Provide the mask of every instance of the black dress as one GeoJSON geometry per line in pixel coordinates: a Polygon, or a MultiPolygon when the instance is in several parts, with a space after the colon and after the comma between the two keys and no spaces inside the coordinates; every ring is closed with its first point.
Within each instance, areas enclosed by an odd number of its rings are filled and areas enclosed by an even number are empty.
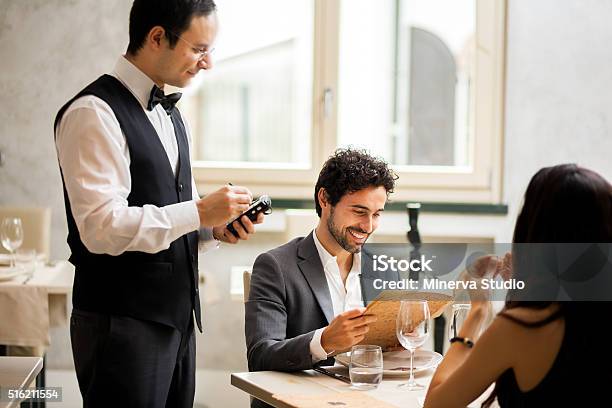
{"type": "MultiPolygon", "coordinates": [[[[610,373],[611,368],[603,361],[610,361],[609,350],[595,350],[591,342],[593,331],[598,331],[600,336],[604,334],[593,325],[585,325],[577,322],[567,315],[565,321],[565,332],[560,349],[550,370],[536,387],[526,392],[520,391],[513,368],[507,370],[497,379],[497,398],[500,407],[589,407],[612,406],[612,383],[610,373]]],[[[502,317],[510,317],[501,313],[502,317]]]]}

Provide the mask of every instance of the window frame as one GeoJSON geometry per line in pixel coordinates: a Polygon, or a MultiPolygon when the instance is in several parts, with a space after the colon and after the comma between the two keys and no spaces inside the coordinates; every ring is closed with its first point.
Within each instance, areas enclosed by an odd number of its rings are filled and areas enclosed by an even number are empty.
{"type": "MultiPolygon", "coordinates": [[[[475,67],[474,136],[471,142],[471,167],[462,168],[450,166],[394,166],[399,176],[393,200],[398,201],[412,200],[436,202],[489,203],[500,203],[502,198],[504,107],[506,16],[506,0],[476,0],[476,60],[475,67]]],[[[339,45],[340,0],[314,0],[314,18],[313,87],[310,166],[267,163],[230,163],[193,161],[193,173],[199,192],[210,191],[227,182],[248,186],[255,195],[264,194],[286,199],[311,199],[319,170],[326,159],[337,147],[337,104],[339,45]]]]}

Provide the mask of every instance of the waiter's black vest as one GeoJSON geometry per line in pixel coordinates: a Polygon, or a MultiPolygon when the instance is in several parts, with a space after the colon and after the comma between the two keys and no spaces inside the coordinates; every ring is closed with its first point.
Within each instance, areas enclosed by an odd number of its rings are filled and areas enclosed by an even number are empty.
{"type": "MultiPolygon", "coordinates": [[[[83,244],[73,217],[64,183],[64,195],[68,227],[68,243],[71,250],[70,262],[75,265],[75,277],[73,291],[73,306],[80,310],[127,316],[169,325],[183,331],[188,329],[194,311],[197,325],[201,332],[201,321],[198,291],[198,232],[187,234],[172,242],[169,248],[153,254],[133,251],[125,252],[117,256],[91,253],[83,244]]],[[[55,120],[55,130],[66,110],[76,99],[85,95],[93,95],[105,101],[112,109],[126,138],[130,159],[131,190],[127,199],[129,206],[141,207],[147,205],[164,206],[192,199],[191,173],[186,132],[180,114],[175,107],[171,114],[179,150],[179,167],[175,178],[163,145],[139,102],[121,82],[109,75],[103,75],[80,92],[60,109],[55,120]]]]}

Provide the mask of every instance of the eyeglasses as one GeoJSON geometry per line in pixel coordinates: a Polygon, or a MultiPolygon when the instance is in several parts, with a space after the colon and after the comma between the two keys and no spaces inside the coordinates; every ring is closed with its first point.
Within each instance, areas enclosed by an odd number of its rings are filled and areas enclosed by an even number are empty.
{"type": "Polygon", "coordinates": [[[197,47],[180,36],[176,34],[171,31],[167,30],[167,31],[175,36],[179,39],[181,40],[191,47],[193,52],[197,55],[197,61],[199,62],[203,61],[206,57],[210,56],[215,50],[215,48],[212,48],[209,50],[202,48],[197,47]]]}

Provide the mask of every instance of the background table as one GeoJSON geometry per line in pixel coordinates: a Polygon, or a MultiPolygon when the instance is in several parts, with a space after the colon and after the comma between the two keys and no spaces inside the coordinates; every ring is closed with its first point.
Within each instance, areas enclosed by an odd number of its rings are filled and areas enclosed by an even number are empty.
{"type": "MultiPolygon", "coordinates": [[[[71,294],[74,275],[74,267],[66,260],[54,261],[44,263],[39,263],[32,278],[25,284],[35,286],[43,286],[47,288],[50,294],[63,295],[71,294]]],[[[2,286],[21,284],[26,276],[22,276],[12,280],[0,282],[0,290],[2,286]]]]}
{"type": "MultiPolygon", "coordinates": [[[[9,281],[0,282],[0,355],[16,355],[39,356],[43,357],[50,342],[49,328],[67,325],[68,319],[67,302],[72,290],[74,275],[74,267],[65,260],[37,265],[33,275],[24,285],[26,276],[19,276],[9,281]]],[[[40,374],[36,378],[36,387],[45,387],[45,379],[44,360],[41,360],[40,374]]],[[[45,402],[34,403],[39,407],[45,407],[45,402]]]]}
{"type": "MultiPolygon", "coordinates": [[[[16,389],[27,389],[37,375],[41,370],[43,366],[43,360],[39,357],[0,357],[0,387],[9,387],[16,389]]],[[[19,406],[19,400],[4,402],[0,401],[0,408],[10,408],[19,406]]]]}
{"type": "Polygon", "coordinates": [[[66,261],[59,261],[42,265],[38,265],[31,279],[23,285],[26,275],[18,276],[11,280],[0,282],[0,345],[35,347],[48,347],[48,328],[65,325],[68,319],[67,310],[67,301],[72,289],[74,274],[74,267],[66,261]]]}

